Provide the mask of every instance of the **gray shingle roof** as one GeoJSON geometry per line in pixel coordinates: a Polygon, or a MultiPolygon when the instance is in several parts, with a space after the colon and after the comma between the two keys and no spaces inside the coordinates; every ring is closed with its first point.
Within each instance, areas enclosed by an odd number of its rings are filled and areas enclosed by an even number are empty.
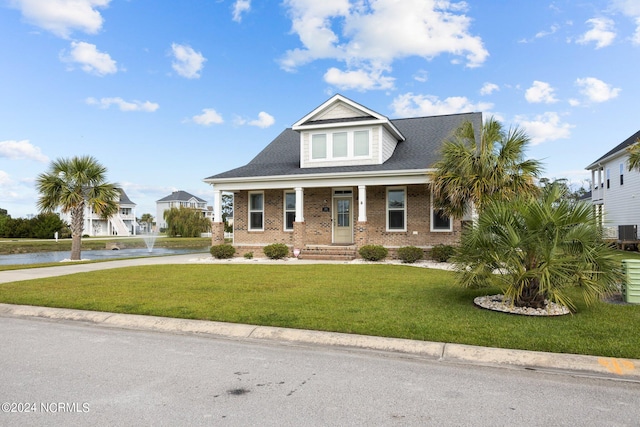
{"type": "Polygon", "coordinates": [[[136,204],[130,200],[128,196],[122,188],[117,188],[120,194],[119,199],[120,204],[127,204],[134,205],[135,207],[136,204]]]}
{"type": "Polygon", "coordinates": [[[181,201],[188,201],[194,198],[200,202],[207,202],[202,199],[187,192],[181,190],[179,191],[173,191],[170,195],[156,201],[158,202],[181,201]]]}
{"type": "Polygon", "coordinates": [[[592,163],[586,169],[590,169],[595,166],[601,161],[620,151],[621,151],[634,144],[640,137],[640,130],[632,135],[624,141],[612,149],[592,163]]]}
{"type": "Polygon", "coordinates": [[[478,137],[482,126],[482,113],[477,112],[449,115],[390,120],[392,124],[399,130],[406,139],[398,144],[393,154],[385,163],[377,165],[300,168],[300,134],[290,128],[286,129],[253,159],[247,165],[211,176],[205,179],[216,179],[258,177],[331,173],[342,173],[368,171],[383,171],[425,169],[431,167],[439,158],[439,150],[442,144],[462,123],[470,121],[473,125],[478,137]]]}

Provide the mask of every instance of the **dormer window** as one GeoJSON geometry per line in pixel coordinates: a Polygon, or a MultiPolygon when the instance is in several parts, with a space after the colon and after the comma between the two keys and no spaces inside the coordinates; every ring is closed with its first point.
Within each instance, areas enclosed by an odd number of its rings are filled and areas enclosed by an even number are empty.
{"type": "Polygon", "coordinates": [[[368,128],[367,130],[341,130],[333,132],[313,133],[311,136],[311,141],[310,160],[342,160],[362,158],[369,158],[371,151],[371,132],[368,128]]]}

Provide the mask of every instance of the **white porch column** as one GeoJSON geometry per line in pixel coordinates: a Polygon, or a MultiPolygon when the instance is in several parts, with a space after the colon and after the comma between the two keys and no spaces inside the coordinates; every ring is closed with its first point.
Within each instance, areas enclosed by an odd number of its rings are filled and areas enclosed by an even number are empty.
{"type": "Polygon", "coordinates": [[[304,196],[304,189],[300,187],[295,187],[295,204],[296,208],[295,213],[295,222],[304,222],[303,210],[304,196]]]}
{"type": "Polygon", "coordinates": [[[222,215],[222,208],[221,191],[219,190],[214,190],[214,195],[213,216],[214,214],[213,222],[217,222],[219,223],[223,222],[222,215]]]}
{"type": "Polygon", "coordinates": [[[366,205],[366,186],[360,185],[358,188],[358,202],[359,206],[358,211],[358,222],[367,222],[366,205]]]}

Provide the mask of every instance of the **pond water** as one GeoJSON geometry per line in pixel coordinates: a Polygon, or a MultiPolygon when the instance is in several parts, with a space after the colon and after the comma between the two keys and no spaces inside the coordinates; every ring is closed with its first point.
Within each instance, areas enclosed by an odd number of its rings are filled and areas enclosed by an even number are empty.
{"type": "MultiPolygon", "coordinates": [[[[80,258],[90,260],[110,260],[122,258],[174,255],[193,253],[207,253],[207,248],[193,249],[184,249],[154,248],[152,252],[145,248],[139,248],[135,249],[107,250],[83,250],[80,258]]],[[[70,251],[54,251],[52,252],[44,252],[4,255],[0,255],[0,265],[25,264],[47,263],[52,262],[59,262],[70,258],[70,251]]]]}

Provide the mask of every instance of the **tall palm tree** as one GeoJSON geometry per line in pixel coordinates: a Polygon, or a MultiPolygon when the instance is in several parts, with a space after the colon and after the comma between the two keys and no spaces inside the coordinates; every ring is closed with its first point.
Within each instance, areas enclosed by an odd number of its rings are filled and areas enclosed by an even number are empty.
{"type": "Polygon", "coordinates": [[[628,163],[628,167],[629,171],[636,170],[640,171],[640,138],[635,141],[636,142],[632,145],[626,148],[629,156],[628,163]]]}
{"type": "Polygon", "coordinates": [[[70,213],[72,238],[71,260],[80,260],[81,250],[81,240],[83,228],[85,206],[90,206],[93,211],[105,218],[117,213],[119,193],[116,183],[106,183],[106,168],[91,156],[81,156],[68,159],[64,158],[58,159],[51,163],[48,172],[40,174],[36,181],[36,186],[40,196],[37,203],[39,209],[44,212],[52,212],[59,208],[64,213],[70,213]]]}
{"type": "Polygon", "coordinates": [[[517,128],[505,132],[501,124],[492,117],[483,124],[478,141],[473,126],[470,122],[465,122],[458,128],[450,139],[444,142],[441,151],[442,158],[434,165],[435,171],[430,174],[435,207],[443,210],[445,214],[458,218],[464,217],[471,203],[480,213],[489,200],[507,200],[518,194],[537,194],[539,190],[534,181],[541,171],[541,163],[536,160],[524,160],[525,150],[530,139],[524,132],[517,128]]]}
{"type": "Polygon", "coordinates": [[[575,306],[566,289],[578,286],[587,304],[595,302],[601,295],[609,293],[620,280],[619,262],[615,259],[614,251],[603,242],[593,209],[589,203],[572,201],[564,197],[561,185],[551,184],[543,189],[543,193],[538,199],[520,195],[509,201],[492,201],[488,203],[476,222],[463,234],[458,252],[453,258],[458,274],[458,282],[465,287],[498,286],[514,305],[523,307],[544,308],[546,299],[575,310],[575,306]]]}

